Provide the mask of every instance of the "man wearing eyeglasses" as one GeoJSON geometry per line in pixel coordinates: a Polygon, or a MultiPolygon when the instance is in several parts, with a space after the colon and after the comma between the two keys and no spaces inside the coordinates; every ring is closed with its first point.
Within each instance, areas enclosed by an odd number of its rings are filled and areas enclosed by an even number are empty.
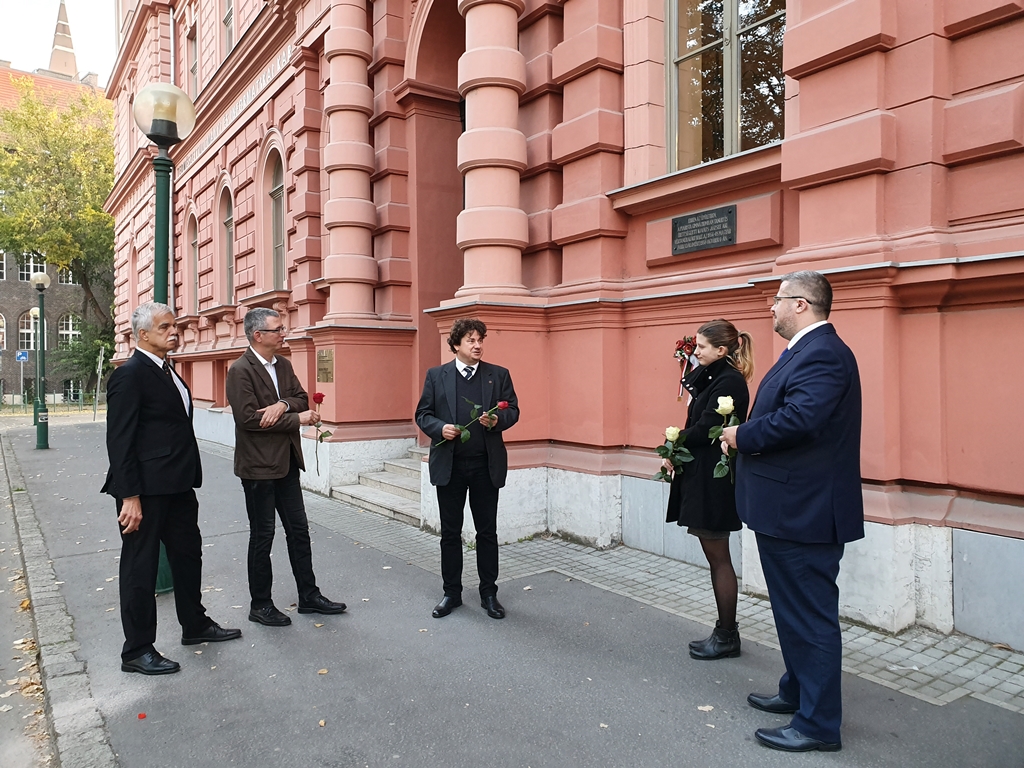
{"type": "Polygon", "coordinates": [[[298,593],[299,613],[341,614],[347,605],[329,600],[320,593],[313,570],[309,530],[298,473],[305,470],[299,428],[318,422],[318,414],[308,408],[308,396],[298,380],[289,361],[277,354],[283,347],[285,328],[278,312],[265,308],[252,308],[245,315],[243,328],[251,347],[229,367],[226,388],[235,423],[234,472],[242,481],[250,527],[247,563],[251,601],[249,620],[268,626],[288,626],[291,619],[275,607],[271,597],[272,582],[271,553],[275,530],[275,512],[280,516],[286,537],[290,563],[298,593]]]}
{"type": "Polygon", "coordinates": [[[860,464],[861,390],[856,358],[828,321],[833,291],[824,275],[806,270],[784,276],[772,308],[774,330],[789,343],[776,363],[763,378],[747,423],[723,430],[722,446],[737,448],[736,499],[739,516],[755,534],[786,669],[775,694],[749,694],[748,703],[756,709],[776,714],[794,714],[789,726],[757,729],[755,738],[768,747],[787,751],[840,750],[842,637],[838,617],[839,590],[836,581],[845,544],[864,537],[860,464]]]}

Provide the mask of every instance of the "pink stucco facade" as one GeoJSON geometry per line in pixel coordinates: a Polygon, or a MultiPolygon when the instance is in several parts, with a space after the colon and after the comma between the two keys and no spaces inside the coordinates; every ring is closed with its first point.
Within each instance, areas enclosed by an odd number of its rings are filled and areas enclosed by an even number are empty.
{"type": "Polygon", "coordinates": [[[682,101],[671,77],[679,16],[690,0],[233,0],[229,47],[222,0],[142,0],[125,11],[120,56],[107,91],[117,110],[117,184],[108,204],[116,218],[118,358],[130,353],[129,314],[152,287],[152,150],[130,120],[132,94],[153,80],[173,81],[194,96],[199,117],[195,132],[175,150],[173,296],[185,340],[178,362],[202,406],[223,408],[225,369],[246,345],[240,320],[250,306],[273,306],[287,317],[289,354],[307,387],[327,393],[323,414],[339,442],[415,438],[413,411],[426,369],[449,358],[440,337],[453,318],[472,314],[488,322],[487,357],[512,370],[524,417],[508,437],[512,469],[562,471],[575,478],[617,478],[607,511],[567,507],[548,491],[546,516],[531,524],[604,545],[630,540],[629,480],[649,477],[657,463],[650,450],[666,426],[683,420],[673,342],[707,319],[724,316],[754,335],[758,378],[782,348],[767,310],[783,273],[806,268],[826,271],[836,291],[832,320],[858,357],[864,389],[863,470],[866,506],[880,555],[865,554],[864,569],[886,574],[911,596],[879,613],[848,607],[847,614],[897,630],[917,620],[946,629],[954,627],[956,531],[985,533],[1001,544],[1024,543],[1024,412],[1019,407],[1024,308],[1024,1],[1005,0],[788,0],[784,12],[784,139],[674,170],[683,154],[682,101]],[[735,204],[735,244],[673,256],[672,218],[735,204]],[[333,352],[333,382],[317,381],[317,354],[333,352]]]}

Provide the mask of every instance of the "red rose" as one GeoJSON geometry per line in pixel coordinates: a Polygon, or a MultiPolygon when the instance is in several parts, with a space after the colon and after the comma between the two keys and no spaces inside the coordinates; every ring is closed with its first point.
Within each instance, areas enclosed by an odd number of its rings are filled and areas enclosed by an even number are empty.
{"type": "Polygon", "coordinates": [[[323,403],[325,396],[322,392],[315,392],[312,397],[314,403],[318,405],[323,403]]]}
{"type": "Polygon", "coordinates": [[[498,410],[504,410],[508,408],[509,404],[507,401],[498,401],[497,406],[498,410]]]}
{"type": "Polygon", "coordinates": [[[683,349],[685,344],[686,344],[685,340],[677,340],[675,348],[677,352],[683,349]]]}

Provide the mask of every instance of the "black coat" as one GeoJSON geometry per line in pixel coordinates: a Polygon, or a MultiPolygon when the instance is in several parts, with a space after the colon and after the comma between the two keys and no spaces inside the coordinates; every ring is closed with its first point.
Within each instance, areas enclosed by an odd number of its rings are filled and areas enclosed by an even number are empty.
{"type": "MultiPolygon", "coordinates": [[[[454,359],[448,363],[428,370],[422,394],[416,410],[415,420],[420,429],[432,440],[428,463],[431,485],[444,487],[451,480],[455,440],[445,441],[442,434],[444,425],[457,423],[456,380],[458,374],[454,359]]],[[[481,361],[476,375],[481,377],[483,407],[488,410],[504,399],[509,404],[507,409],[496,411],[498,422],[494,428],[483,432],[487,452],[489,475],[494,486],[499,489],[505,485],[508,466],[507,453],[501,433],[516,424],[520,415],[517,398],[508,369],[481,361]]]]}
{"type": "Polygon", "coordinates": [[[112,373],[107,386],[107,448],[110,465],[105,484],[101,490],[117,498],[179,494],[202,485],[202,473],[200,455],[193,429],[191,399],[189,411],[185,410],[180,393],[173,381],[153,361],[140,351],[136,352],[112,373]]]}
{"type": "Polygon", "coordinates": [[[708,434],[712,427],[722,425],[724,420],[716,411],[719,397],[732,396],[734,405],[734,413],[741,422],[745,421],[749,404],[749,392],[746,379],[724,358],[706,367],[698,367],[685,378],[684,385],[691,395],[686,427],[680,435],[685,435],[685,445],[694,457],[673,480],[669,498],[666,522],[675,522],[679,525],[714,531],[739,531],[742,526],[736,510],[735,487],[730,477],[714,478],[713,471],[722,454],[719,440],[710,440],[708,434]]]}

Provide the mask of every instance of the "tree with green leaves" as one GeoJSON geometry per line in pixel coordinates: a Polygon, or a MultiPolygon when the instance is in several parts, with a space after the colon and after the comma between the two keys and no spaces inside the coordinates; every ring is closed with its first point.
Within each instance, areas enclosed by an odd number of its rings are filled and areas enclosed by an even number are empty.
{"type": "Polygon", "coordinates": [[[83,89],[79,96],[59,102],[35,91],[29,77],[17,82],[21,98],[16,108],[0,108],[0,249],[21,259],[31,257],[70,271],[83,290],[83,334],[74,351],[83,362],[81,379],[90,380],[100,345],[113,349],[113,319],[108,297],[113,282],[114,220],[102,207],[114,184],[113,121],[112,105],[100,93],[83,89]],[[91,357],[91,366],[83,365],[91,357]]]}

